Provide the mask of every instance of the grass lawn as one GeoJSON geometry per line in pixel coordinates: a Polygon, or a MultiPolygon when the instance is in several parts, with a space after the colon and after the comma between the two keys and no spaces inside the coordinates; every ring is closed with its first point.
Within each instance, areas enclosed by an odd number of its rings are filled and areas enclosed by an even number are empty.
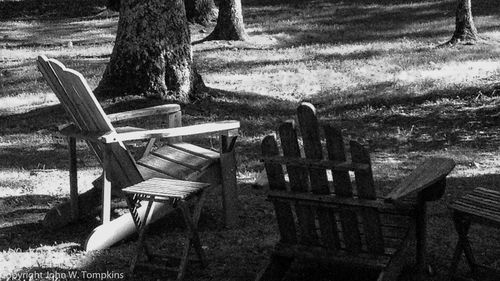
{"type": "MultiPolygon", "coordinates": [[[[235,229],[224,229],[218,192],[211,193],[200,221],[201,237],[210,265],[203,270],[194,265],[190,266],[185,280],[251,280],[265,263],[278,236],[271,205],[265,199],[265,190],[252,186],[263,167],[259,160],[261,139],[276,129],[281,121],[292,118],[299,101],[309,101],[315,105],[323,122],[330,122],[342,127],[350,138],[363,141],[370,149],[377,184],[383,194],[427,156],[452,157],[458,164],[449,178],[447,191],[442,200],[431,204],[429,212],[429,240],[428,257],[436,271],[428,280],[444,280],[456,241],[447,202],[479,185],[500,190],[500,154],[498,148],[500,137],[500,17],[496,0],[473,0],[473,13],[482,41],[475,45],[461,45],[451,48],[435,48],[451,37],[454,29],[454,0],[361,0],[341,1],[319,0],[297,1],[273,0],[243,0],[245,24],[251,39],[247,42],[207,42],[193,46],[195,65],[210,89],[206,98],[194,103],[182,105],[185,124],[227,119],[239,119],[242,125],[238,146],[238,178],[241,204],[240,223],[235,229]]],[[[93,87],[97,86],[112,50],[118,16],[104,11],[105,0],[56,1],[0,0],[0,280],[17,280],[13,274],[38,273],[34,280],[100,280],[96,273],[109,272],[114,279],[139,280],[156,280],[163,277],[159,272],[142,272],[133,278],[127,274],[128,262],[134,249],[133,241],[126,241],[108,250],[89,253],[81,251],[86,235],[98,224],[92,217],[57,231],[44,229],[39,222],[51,207],[67,199],[69,192],[67,146],[59,140],[56,127],[68,119],[36,67],[36,56],[42,54],[59,60],[82,73],[93,87]],[[76,271],[80,278],[70,277],[76,271]]],[[[471,234],[478,261],[500,269],[500,231],[488,228],[474,228],[471,234]]],[[[183,229],[180,217],[175,214],[152,228],[151,238],[160,249],[174,246],[183,229]]],[[[84,144],[79,144],[79,187],[83,192],[100,173],[99,165],[84,144]]],[[[160,104],[162,101],[133,98],[101,101],[108,112],[160,104]]],[[[339,280],[330,269],[304,268],[310,275],[292,274],[289,279],[339,280]]],[[[194,41],[204,38],[213,28],[193,25],[190,30],[194,41]]],[[[136,121],[133,125],[160,126],[162,119],[136,121]]]]}

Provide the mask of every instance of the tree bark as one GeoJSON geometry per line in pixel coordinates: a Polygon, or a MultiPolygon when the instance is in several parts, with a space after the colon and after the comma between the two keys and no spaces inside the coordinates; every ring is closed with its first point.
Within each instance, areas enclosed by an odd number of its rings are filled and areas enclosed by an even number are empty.
{"type": "Polygon", "coordinates": [[[451,44],[455,44],[459,42],[472,43],[476,42],[478,39],[478,33],[473,21],[473,18],[471,8],[471,0],[458,0],[458,4],[456,10],[456,18],[455,31],[452,37],[449,42],[451,44]]]}
{"type": "Polygon", "coordinates": [[[120,0],[120,16],[115,44],[109,62],[95,93],[101,97],[113,97],[129,95],[142,95],[164,99],[186,102],[198,92],[205,89],[202,79],[196,72],[193,65],[189,28],[187,23],[184,4],[183,0],[120,0]]]}
{"type": "Polygon", "coordinates": [[[196,23],[205,26],[217,18],[217,9],[215,5],[214,0],[184,0],[186,12],[187,20],[191,23],[196,23]]]}
{"type": "Polygon", "coordinates": [[[242,11],[241,0],[219,0],[219,12],[216,25],[214,29],[210,35],[206,37],[203,41],[210,40],[246,40],[248,37],[244,28],[244,25],[242,11]]]}

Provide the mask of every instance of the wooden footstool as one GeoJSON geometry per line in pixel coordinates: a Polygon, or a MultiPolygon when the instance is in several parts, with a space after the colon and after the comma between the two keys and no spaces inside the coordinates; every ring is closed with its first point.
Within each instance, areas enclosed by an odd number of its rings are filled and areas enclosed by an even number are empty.
{"type": "Polygon", "coordinates": [[[468,234],[471,224],[474,223],[500,228],[500,192],[484,188],[476,188],[471,192],[453,202],[450,206],[453,212],[453,218],[456,230],[458,234],[458,240],[450,269],[450,278],[455,278],[456,271],[463,252],[471,270],[473,276],[477,276],[480,274],[479,269],[486,272],[488,276],[497,275],[497,279],[491,280],[500,280],[500,271],[477,263],[474,257],[471,245],[468,238],[468,234]]]}
{"type": "Polygon", "coordinates": [[[167,262],[178,261],[178,267],[166,266],[160,266],[149,263],[140,265],[152,268],[177,272],[177,280],[183,280],[191,247],[193,246],[200,262],[202,266],[205,266],[204,254],[201,245],[197,229],[198,222],[200,215],[206,191],[210,184],[180,180],[157,178],[153,178],[121,190],[128,195],[127,200],[131,214],[139,234],[136,252],[132,259],[130,266],[131,273],[133,273],[138,259],[144,249],[144,251],[149,262],[154,257],[164,258],[167,262]],[[182,212],[186,227],[186,231],[184,247],[180,257],[153,254],[145,241],[145,233],[147,226],[147,221],[154,202],[167,203],[172,205],[173,208],[179,208],[182,212]],[[143,219],[137,212],[138,207],[140,200],[149,201],[143,219]],[[195,199],[193,215],[190,211],[187,200],[195,199]]]}

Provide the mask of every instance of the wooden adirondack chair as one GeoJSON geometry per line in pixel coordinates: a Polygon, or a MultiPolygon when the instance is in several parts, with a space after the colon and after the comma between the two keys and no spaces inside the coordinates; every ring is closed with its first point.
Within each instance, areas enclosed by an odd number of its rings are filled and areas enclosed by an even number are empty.
{"type": "Polygon", "coordinates": [[[426,201],[438,200],[444,192],[446,175],[452,170],[455,164],[453,160],[436,158],[427,160],[411,174],[394,190],[384,198],[379,198],[374,187],[370,158],[365,148],[356,141],[350,141],[350,156],[346,155],[341,131],[329,125],[323,127],[326,144],[323,148],[320,136],[320,129],[314,108],[311,104],[303,103],[298,108],[298,119],[304,152],[301,152],[300,141],[293,121],[283,123],[279,128],[282,156],[275,136],[266,136],[262,143],[262,153],[270,187],[269,199],[273,203],[280,233],[280,240],[275,247],[270,263],[258,275],[256,280],[281,280],[294,260],[318,261],[336,265],[367,269],[380,272],[378,280],[395,280],[412,251],[415,240],[417,245],[416,262],[420,273],[425,267],[426,223],[425,219],[426,201]],[[401,199],[412,193],[417,193],[417,200],[406,201],[401,199]],[[354,174],[355,179],[352,183],[350,172],[354,174]]]}
{"type": "MultiPolygon", "coordinates": [[[[39,56],[37,61],[39,69],[72,120],[71,124],[61,127],[60,132],[69,138],[70,156],[70,198],[72,219],[76,219],[82,210],[78,206],[77,174],[76,167],[76,139],[84,139],[103,165],[102,188],[102,225],[94,230],[86,244],[87,250],[105,248],[124,238],[135,231],[134,223],[128,214],[110,222],[111,190],[119,194],[121,189],[154,177],[161,178],[171,178],[209,182],[213,184],[222,184],[223,202],[227,226],[235,225],[237,216],[236,209],[237,204],[236,173],[234,147],[239,127],[239,121],[226,121],[181,127],[180,105],[172,104],[114,114],[106,115],[82,75],[74,70],[67,68],[57,60],[39,56]],[[131,127],[115,128],[111,122],[166,113],[170,129],[147,130],[131,127]],[[182,136],[215,134],[220,135],[221,144],[220,153],[182,141],[182,136]],[[144,154],[136,161],[124,144],[126,141],[147,140],[144,154]],[[168,144],[154,150],[155,142],[160,139],[170,140],[168,144]]],[[[56,208],[46,215],[47,224],[58,224],[57,219],[64,217],[64,210],[56,208]]],[[[149,221],[156,220],[167,212],[165,204],[154,204],[149,221]]],[[[145,212],[144,207],[136,210],[139,214],[133,214],[138,216],[145,212]]]]}

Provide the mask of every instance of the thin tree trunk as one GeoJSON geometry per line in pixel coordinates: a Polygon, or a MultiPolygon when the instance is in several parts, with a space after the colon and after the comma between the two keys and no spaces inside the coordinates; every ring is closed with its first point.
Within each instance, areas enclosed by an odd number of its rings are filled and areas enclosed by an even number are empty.
{"type": "Polygon", "coordinates": [[[185,3],[186,15],[189,22],[194,23],[200,24],[206,26],[217,18],[217,9],[215,5],[214,0],[184,0],[185,3]]]}
{"type": "Polygon", "coordinates": [[[478,39],[478,33],[473,21],[473,18],[471,8],[471,0],[458,0],[458,5],[456,11],[456,18],[455,31],[452,37],[449,42],[449,44],[455,44],[459,42],[472,43],[476,42],[478,39]]]}
{"type": "Polygon", "coordinates": [[[242,11],[241,0],[219,0],[219,12],[216,26],[210,35],[206,37],[203,41],[210,40],[246,40],[248,37],[244,28],[243,18],[242,11]]]}
{"type": "Polygon", "coordinates": [[[200,76],[195,71],[192,62],[190,35],[186,18],[183,0],[121,0],[120,7],[120,16],[115,44],[111,57],[99,86],[96,90],[96,94],[102,97],[112,97],[128,95],[142,95],[164,99],[186,102],[198,92],[204,90],[205,87],[200,76]]]}

